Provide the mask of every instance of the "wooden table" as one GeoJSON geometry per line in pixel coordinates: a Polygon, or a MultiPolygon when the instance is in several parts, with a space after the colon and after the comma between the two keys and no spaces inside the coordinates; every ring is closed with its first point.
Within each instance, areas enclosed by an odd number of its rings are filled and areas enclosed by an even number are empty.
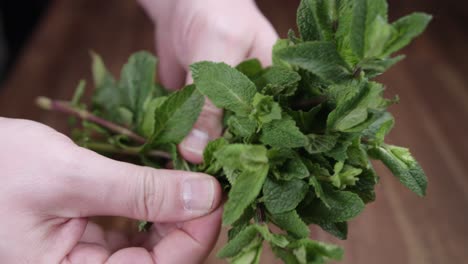
{"type": "MultiPolygon", "coordinates": [[[[396,117],[397,125],[389,138],[389,142],[409,147],[425,169],[429,178],[428,197],[420,199],[405,189],[381,165],[377,166],[381,178],[377,201],[369,206],[361,216],[351,222],[349,240],[339,242],[346,250],[345,263],[363,264],[372,263],[386,264],[403,263],[419,264],[466,263],[468,256],[468,155],[468,56],[466,49],[468,34],[464,28],[466,4],[453,0],[443,4],[439,1],[392,1],[392,15],[400,15],[416,10],[428,10],[437,15],[436,19],[427,33],[406,50],[408,58],[380,79],[388,86],[387,95],[399,94],[402,99],[401,103],[391,109],[396,117]]],[[[41,95],[64,99],[69,98],[80,77],[90,80],[90,68],[89,49],[101,54],[112,72],[117,73],[131,52],[142,49],[153,50],[153,26],[134,1],[122,0],[105,1],[83,0],[62,0],[54,3],[25,49],[12,74],[0,92],[0,116],[33,119],[47,124],[61,131],[68,132],[64,116],[41,111],[34,106],[33,101],[36,96],[41,95]]],[[[263,0],[258,3],[283,37],[287,30],[294,25],[297,1],[279,1],[275,4],[268,0],[263,0]]],[[[316,239],[337,242],[313,226],[312,236],[316,239]]],[[[274,263],[272,253],[265,253],[264,263],[274,263]]],[[[219,263],[213,256],[206,263],[219,263]]]]}

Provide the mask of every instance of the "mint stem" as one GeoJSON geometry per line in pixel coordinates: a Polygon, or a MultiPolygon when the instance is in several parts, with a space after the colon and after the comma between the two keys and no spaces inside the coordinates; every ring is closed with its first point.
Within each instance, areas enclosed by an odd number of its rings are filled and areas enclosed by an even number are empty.
{"type": "MultiPolygon", "coordinates": [[[[116,147],[116,146],[110,144],[98,142],[87,142],[83,144],[83,146],[89,149],[100,152],[129,155],[133,155],[137,156],[137,155],[141,154],[139,148],[124,148],[126,149],[116,147]]],[[[149,156],[168,159],[172,159],[169,153],[161,151],[156,150],[152,150],[145,153],[145,154],[149,156]]]]}
{"type": "Polygon", "coordinates": [[[37,105],[43,109],[47,110],[56,111],[68,114],[79,118],[83,120],[89,121],[95,123],[116,133],[127,136],[132,139],[139,143],[144,144],[146,143],[146,139],[143,137],[124,127],[118,125],[109,121],[96,116],[90,112],[84,109],[75,108],[69,101],[52,100],[48,98],[44,97],[38,97],[36,101],[37,105]]]}

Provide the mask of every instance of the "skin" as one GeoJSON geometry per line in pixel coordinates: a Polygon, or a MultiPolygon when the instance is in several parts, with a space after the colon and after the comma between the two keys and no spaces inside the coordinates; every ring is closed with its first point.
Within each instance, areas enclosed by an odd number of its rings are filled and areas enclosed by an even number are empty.
{"type": "MultiPolygon", "coordinates": [[[[220,186],[212,176],[196,173],[153,169],[115,161],[75,145],[69,138],[46,126],[32,121],[0,117],[0,217],[0,259],[2,263],[183,263],[201,263],[211,251],[219,234],[222,210],[220,206],[221,194],[220,186]],[[149,232],[134,239],[112,231],[106,232],[86,219],[91,216],[119,216],[156,222],[149,232]]],[[[251,0],[140,0],[141,4],[156,24],[156,47],[160,60],[159,76],[165,86],[176,89],[192,81],[187,70],[190,63],[201,60],[224,61],[233,65],[249,57],[257,57],[266,65],[270,63],[271,47],[278,36],[251,0]]],[[[208,140],[220,136],[222,111],[208,102],[193,131],[179,147],[185,158],[195,163],[201,161],[201,154],[208,140]]]]}

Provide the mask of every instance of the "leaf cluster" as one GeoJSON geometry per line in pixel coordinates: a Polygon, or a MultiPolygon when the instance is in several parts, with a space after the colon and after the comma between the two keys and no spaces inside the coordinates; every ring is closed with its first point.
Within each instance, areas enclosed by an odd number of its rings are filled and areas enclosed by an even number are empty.
{"type": "Polygon", "coordinates": [[[190,65],[195,83],[175,92],[168,92],[156,83],[155,76],[157,60],[147,52],[140,52],[131,56],[118,81],[108,72],[99,56],[94,54],[93,73],[96,88],[91,109],[98,116],[128,128],[146,139],[144,144],[134,142],[125,135],[112,133],[104,128],[86,123],[80,128],[77,138],[85,147],[94,141],[105,142],[118,149],[135,149],[139,156],[132,162],[163,168],[167,160],[149,155],[154,149],[170,152],[174,168],[208,173],[217,177],[228,194],[223,216],[223,224],[230,227],[228,244],[218,253],[220,257],[230,259],[231,263],[259,263],[263,241],[268,242],[276,255],[287,263],[321,263],[342,258],[343,251],[338,247],[309,239],[310,233],[308,225],[315,224],[340,239],[347,238],[347,222],[361,213],[366,204],[375,200],[374,190],[378,177],[371,163],[371,159],[381,160],[401,183],[420,196],[425,196],[427,181],[423,171],[408,149],[387,144],[383,141],[394,125],[394,118],[386,109],[396,101],[383,98],[384,85],[372,80],[404,57],[393,55],[426,29],[431,17],[425,14],[416,13],[403,17],[392,23],[388,22],[387,0],[302,0],[297,13],[298,37],[291,31],[288,39],[280,39],[273,48],[273,66],[263,67],[257,59],[246,60],[234,68],[226,64],[205,61],[190,65]],[[201,111],[205,98],[209,98],[216,106],[225,110],[223,137],[209,143],[204,153],[204,162],[200,165],[189,164],[179,157],[176,146],[189,132],[201,111]],[[284,231],[280,234],[272,233],[268,227],[269,222],[284,231]]]}

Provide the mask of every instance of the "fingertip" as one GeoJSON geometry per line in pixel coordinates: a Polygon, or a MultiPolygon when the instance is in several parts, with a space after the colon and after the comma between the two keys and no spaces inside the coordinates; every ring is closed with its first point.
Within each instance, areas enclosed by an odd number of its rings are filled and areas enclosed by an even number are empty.
{"type": "Polygon", "coordinates": [[[192,163],[198,164],[203,161],[203,153],[204,149],[210,140],[210,136],[205,132],[199,129],[194,128],[189,134],[182,142],[179,146],[179,149],[183,157],[187,160],[192,163]]]}

